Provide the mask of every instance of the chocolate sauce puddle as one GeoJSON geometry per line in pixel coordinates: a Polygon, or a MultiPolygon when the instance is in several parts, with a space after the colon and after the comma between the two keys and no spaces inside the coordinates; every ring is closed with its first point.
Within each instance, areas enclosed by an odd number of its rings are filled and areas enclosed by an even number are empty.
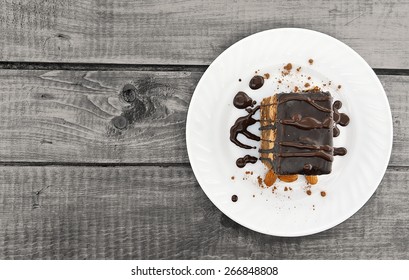
{"type": "Polygon", "coordinates": [[[248,96],[245,92],[240,91],[240,92],[237,93],[233,100],[233,104],[236,108],[240,109],[244,109],[248,107],[252,107],[255,105],[256,101],[252,101],[254,100],[248,96]]]}
{"type": "Polygon", "coordinates": [[[238,118],[235,123],[231,128],[230,131],[230,138],[231,142],[232,142],[238,146],[245,149],[249,149],[256,148],[242,143],[237,139],[238,134],[242,134],[248,138],[252,140],[260,141],[260,137],[256,135],[255,135],[247,130],[248,127],[254,124],[258,121],[251,117],[256,113],[256,111],[260,109],[260,106],[256,106],[256,107],[252,109],[248,108],[246,110],[248,113],[248,115],[241,117],[238,118]]]}
{"type": "Polygon", "coordinates": [[[256,157],[248,155],[245,156],[237,159],[236,164],[239,168],[241,168],[245,167],[247,163],[252,163],[252,164],[256,163],[258,159],[256,157]]]}
{"type": "Polygon", "coordinates": [[[262,87],[264,83],[264,78],[261,76],[257,75],[255,76],[251,79],[249,83],[249,87],[254,90],[256,90],[262,87]]]}
{"type": "Polygon", "coordinates": [[[333,155],[336,156],[343,156],[347,154],[347,149],[343,147],[338,147],[340,148],[334,148],[333,155]]]}

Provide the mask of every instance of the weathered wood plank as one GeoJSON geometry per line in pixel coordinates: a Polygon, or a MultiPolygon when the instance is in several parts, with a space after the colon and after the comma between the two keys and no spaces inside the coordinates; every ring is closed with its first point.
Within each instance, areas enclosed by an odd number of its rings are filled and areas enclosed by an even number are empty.
{"type": "Polygon", "coordinates": [[[240,226],[227,218],[212,204],[199,187],[189,167],[86,167],[0,167],[0,259],[163,259],[218,258],[283,259],[409,259],[409,214],[407,184],[409,177],[407,170],[389,169],[381,185],[367,205],[351,218],[337,227],[312,236],[299,238],[277,238],[256,233],[240,226]]]}
{"type": "MultiPolygon", "coordinates": [[[[195,87],[202,73],[198,72],[183,72],[113,71],[88,72],[84,71],[36,71],[2,70],[0,77],[0,162],[71,162],[94,163],[188,163],[185,140],[185,125],[188,106],[195,87]],[[122,100],[119,96],[123,86],[130,83],[136,85],[137,99],[132,106],[122,100]],[[114,128],[111,120],[122,115],[130,124],[122,130],[114,128]]],[[[380,76],[388,95],[393,114],[395,128],[394,146],[391,165],[407,166],[409,159],[409,110],[408,106],[409,76],[380,76]]]]}
{"type": "Polygon", "coordinates": [[[272,28],[291,27],[302,27],[323,32],[342,40],[357,51],[375,68],[407,68],[409,64],[409,32],[409,19],[406,14],[409,9],[409,2],[396,0],[390,1],[324,1],[302,0],[291,1],[279,0],[272,1],[264,0],[256,4],[243,0],[228,2],[220,0],[200,1],[136,1],[112,0],[64,1],[56,0],[42,1],[8,0],[3,3],[0,12],[0,33],[2,37],[0,44],[0,60],[7,61],[78,62],[153,64],[208,64],[227,47],[240,39],[256,32],[272,28]]]}
{"type": "Polygon", "coordinates": [[[201,73],[175,72],[112,72],[108,71],[94,72],[60,71],[4,71],[0,73],[0,145],[0,161],[30,161],[41,162],[54,161],[65,162],[139,162],[152,163],[187,162],[185,139],[185,127],[187,110],[192,93],[201,73]],[[126,97],[136,99],[128,104],[121,96],[124,85],[134,84],[136,95],[126,97]],[[126,127],[122,129],[122,121],[126,127]]]}

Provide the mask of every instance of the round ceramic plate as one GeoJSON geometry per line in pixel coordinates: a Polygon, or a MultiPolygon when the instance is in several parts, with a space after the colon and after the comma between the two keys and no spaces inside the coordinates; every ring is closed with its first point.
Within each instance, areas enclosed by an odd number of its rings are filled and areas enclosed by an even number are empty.
{"type": "MultiPolygon", "coordinates": [[[[198,83],[189,108],[187,120],[187,145],[189,157],[194,173],[203,190],[212,202],[226,215],[243,226],[262,233],[279,236],[302,236],[324,231],[346,220],[361,208],[375,191],[381,181],[390,157],[392,144],[392,119],[387,97],[379,80],[368,64],[358,54],[345,44],[327,35],[318,32],[302,29],[285,28],[265,31],[250,36],[234,44],[225,51],[211,64],[198,83]],[[239,148],[229,140],[230,128],[238,117],[246,115],[245,111],[234,107],[232,102],[236,92],[243,91],[259,103],[265,97],[281,92],[291,92],[296,87],[307,89],[316,86],[331,93],[334,99],[342,101],[343,105],[340,110],[351,118],[349,126],[341,127],[341,136],[334,138],[334,147],[345,147],[348,151],[347,155],[334,158],[331,174],[319,176],[319,183],[309,187],[303,176],[293,183],[276,182],[275,187],[259,187],[257,176],[264,178],[267,171],[261,161],[238,169],[235,163],[237,158],[248,154],[258,157],[257,149],[247,150],[239,148]],[[249,81],[256,73],[268,77],[260,90],[249,89],[249,81]],[[283,74],[284,68],[290,62],[292,66],[291,72],[283,74]],[[238,196],[237,202],[232,201],[233,194],[238,196]]],[[[243,143],[259,147],[259,142],[239,137],[243,143]]],[[[259,136],[259,122],[248,129],[259,136]]],[[[260,118],[258,112],[254,118],[260,118]]]]}

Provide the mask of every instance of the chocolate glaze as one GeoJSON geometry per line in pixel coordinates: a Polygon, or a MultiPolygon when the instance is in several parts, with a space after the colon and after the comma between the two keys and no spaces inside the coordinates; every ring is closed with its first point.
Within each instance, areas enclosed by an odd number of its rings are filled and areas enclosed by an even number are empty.
{"type": "Polygon", "coordinates": [[[264,83],[264,78],[261,76],[257,75],[255,76],[251,79],[249,83],[249,87],[254,90],[256,90],[262,87],[264,83]]]}
{"type": "Polygon", "coordinates": [[[296,101],[296,100],[300,101],[304,101],[315,107],[317,110],[330,113],[332,110],[331,108],[327,108],[321,105],[317,104],[317,101],[325,101],[332,100],[332,97],[328,95],[319,97],[315,97],[311,98],[308,93],[306,94],[284,94],[287,96],[282,97],[279,102],[278,105],[285,103],[289,101],[296,101]]]}
{"type": "Polygon", "coordinates": [[[252,117],[260,107],[261,106],[256,106],[256,107],[252,109],[248,109],[248,115],[241,117],[238,118],[233,126],[231,127],[230,132],[230,139],[233,143],[242,148],[249,149],[256,148],[242,143],[237,139],[238,134],[242,134],[248,138],[253,140],[260,141],[260,137],[256,135],[255,135],[247,130],[248,127],[256,123],[258,121],[253,118],[252,117]]]}
{"type": "Polygon", "coordinates": [[[237,93],[233,100],[233,104],[236,108],[240,109],[244,109],[248,107],[252,107],[254,106],[256,102],[251,99],[245,92],[240,91],[240,92],[237,93]]]}
{"type": "Polygon", "coordinates": [[[334,123],[333,132],[333,136],[335,137],[339,136],[340,132],[339,128],[337,126],[338,124],[342,126],[347,126],[349,123],[350,119],[345,113],[341,113],[338,111],[342,106],[342,102],[338,100],[334,102],[333,107],[333,117],[334,123]]]}
{"type": "Polygon", "coordinates": [[[239,168],[241,168],[245,167],[247,163],[252,163],[252,164],[256,163],[258,159],[256,157],[248,155],[245,156],[237,159],[236,164],[239,168]]]}
{"type": "Polygon", "coordinates": [[[333,117],[331,105],[332,105],[332,96],[328,93],[309,93],[298,93],[278,94],[277,99],[276,134],[273,150],[274,158],[272,166],[276,174],[285,175],[296,174],[317,175],[330,173],[333,159],[332,137],[333,117]]]}

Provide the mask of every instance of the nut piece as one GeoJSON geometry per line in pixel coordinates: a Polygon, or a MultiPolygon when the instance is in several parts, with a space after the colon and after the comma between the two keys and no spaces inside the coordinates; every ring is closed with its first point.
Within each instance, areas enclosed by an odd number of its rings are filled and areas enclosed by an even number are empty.
{"type": "Polygon", "coordinates": [[[281,181],[288,182],[293,182],[297,180],[298,179],[298,175],[296,174],[292,175],[279,175],[278,177],[281,181]]]}
{"type": "Polygon", "coordinates": [[[305,176],[306,179],[309,184],[313,185],[317,184],[318,180],[318,176],[316,175],[311,175],[309,176],[305,176]]]}
{"type": "Polygon", "coordinates": [[[264,181],[265,185],[269,186],[268,187],[273,185],[275,182],[277,178],[277,176],[274,172],[273,170],[269,170],[266,175],[264,181]]]}

